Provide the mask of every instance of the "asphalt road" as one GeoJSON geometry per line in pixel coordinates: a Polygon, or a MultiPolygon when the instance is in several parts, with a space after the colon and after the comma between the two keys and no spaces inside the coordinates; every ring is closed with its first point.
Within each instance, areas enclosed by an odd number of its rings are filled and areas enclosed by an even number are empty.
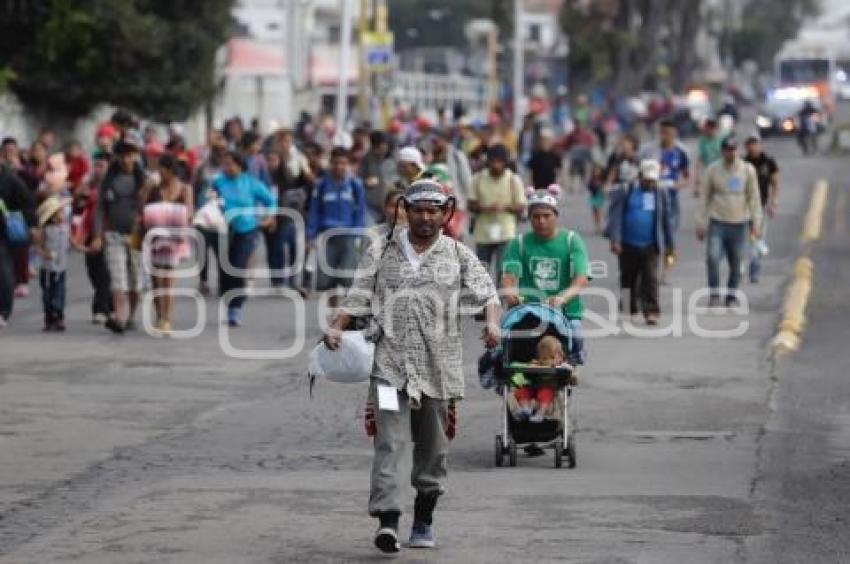
{"type": "MultiPolygon", "coordinates": [[[[587,339],[590,358],[575,400],[580,425],[577,469],[553,469],[552,456],[520,459],[518,468],[493,468],[492,446],[500,415],[498,396],[479,387],[475,373],[479,327],[470,320],[464,332],[468,385],[450,461],[449,492],[439,505],[435,523],[440,548],[430,552],[405,552],[399,560],[415,562],[556,562],[629,563],[846,561],[850,438],[846,380],[847,240],[840,201],[833,199],[830,237],[819,250],[811,326],[800,355],[774,364],[767,353],[791,263],[799,250],[797,239],[811,181],[826,176],[833,186],[833,198],[846,189],[850,163],[836,157],[801,158],[792,143],[778,140],[767,147],[782,158],[783,180],[780,215],[771,225],[770,247],[761,284],[744,286],[750,307],[747,315],[709,315],[687,307],[693,292],[705,284],[703,250],[692,235],[692,198],[685,197],[684,223],[680,235],[680,261],[662,292],[665,323],[678,303],[686,315],[671,337],[650,338],[628,335],[616,319],[607,324],[607,336],[587,339]],[[744,321],[747,331],[735,338],[706,338],[699,329],[732,329],[744,321]]],[[[202,335],[190,340],[159,340],[139,332],[116,338],[88,322],[87,287],[79,256],[72,261],[67,334],[42,334],[38,299],[19,302],[12,327],[0,335],[0,563],[155,563],[367,562],[379,559],[370,543],[375,524],[366,514],[371,446],[361,427],[365,387],[319,382],[314,399],[308,397],[305,353],[287,361],[237,359],[222,353],[216,302],[202,305],[207,317],[202,335]]],[[[278,350],[293,343],[296,309],[278,297],[249,299],[245,326],[232,334],[234,347],[278,350]]],[[[585,194],[569,196],[565,222],[586,234],[593,259],[607,265],[607,276],[599,269],[593,288],[615,288],[616,266],[603,239],[591,235],[585,194]]],[[[188,299],[178,305],[178,328],[188,328],[197,317],[188,299]]],[[[307,309],[307,341],[318,335],[314,302],[307,309]]],[[[587,300],[592,311],[604,313],[606,301],[598,295],[587,300]]],[[[402,534],[410,523],[409,513],[402,518],[402,534]]]]}

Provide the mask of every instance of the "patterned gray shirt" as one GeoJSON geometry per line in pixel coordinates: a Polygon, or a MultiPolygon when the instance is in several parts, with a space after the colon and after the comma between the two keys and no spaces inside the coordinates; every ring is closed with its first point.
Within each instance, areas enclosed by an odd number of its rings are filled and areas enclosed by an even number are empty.
{"type": "Polygon", "coordinates": [[[46,250],[50,253],[51,259],[42,258],[41,268],[49,272],[65,272],[67,268],[67,261],[70,248],[70,231],[68,223],[57,224],[49,224],[44,228],[45,246],[46,250]]]}
{"type": "Polygon", "coordinates": [[[460,332],[460,317],[498,300],[496,289],[487,272],[470,248],[443,235],[422,255],[419,269],[415,268],[405,255],[401,238],[407,236],[407,230],[397,230],[390,242],[384,238],[374,241],[363,257],[343,307],[347,314],[358,316],[371,315],[371,335],[377,339],[372,377],[406,391],[413,402],[418,403],[422,394],[435,399],[463,398],[464,381],[462,367],[462,336],[460,332]]]}

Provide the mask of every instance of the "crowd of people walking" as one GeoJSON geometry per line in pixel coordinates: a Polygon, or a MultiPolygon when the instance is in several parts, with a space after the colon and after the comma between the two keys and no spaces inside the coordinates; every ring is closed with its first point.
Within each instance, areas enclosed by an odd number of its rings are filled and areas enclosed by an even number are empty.
{"type": "Polygon", "coordinates": [[[327,117],[316,121],[305,115],[296,127],[265,133],[246,127],[238,117],[228,121],[202,144],[189,148],[179,127],[157,129],[120,110],[97,128],[90,156],[76,139],[59,148],[55,132],[45,128],[25,150],[14,137],[3,138],[0,183],[5,233],[0,239],[0,324],[8,324],[14,300],[30,297],[30,277],[37,277],[45,295],[45,331],[64,330],[65,270],[69,251],[83,252],[92,293],[91,318],[117,334],[133,329],[142,290],[155,289],[156,333],[167,336],[172,331],[174,271],[192,253],[185,236],[167,235],[161,230],[195,227],[206,248],[197,289],[204,295],[210,294],[215,262],[219,294],[227,296],[227,324],[240,326],[246,286],[257,282],[245,274],[255,265],[262,244],[271,287],[289,287],[303,294],[351,284],[349,273],[364,250],[363,229],[393,223],[403,191],[420,179],[431,178],[445,187],[455,205],[443,228],[450,237],[471,242],[478,257],[498,281],[528,210],[528,198],[536,191],[558,186],[569,192],[586,191],[595,231],[608,237],[619,264],[621,287],[630,294],[623,308],[655,325],[659,319],[658,286],[675,263],[682,194],[691,186],[700,197],[696,236],[707,239],[707,276],[713,304],[734,305],[745,255],[750,254],[750,279],[758,281],[767,219],[775,212],[778,189],[778,166],[763,150],[757,134],[745,138],[746,153],[739,157],[736,137],[719,133],[716,120],[706,120],[694,160],[679,140],[675,123],[661,118],[657,124],[657,140],[644,143],[633,134],[612,132],[582,97],[572,109],[566,128],[560,105],[549,115],[529,114],[520,132],[512,131],[503,112],[495,110],[486,123],[475,123],[462,116],[452,122],[443,111],[436,122],[402,113],[384,129],[355,128],[350,135],[327,117]],[[720,299],[719,264],[724,256],[729,262],[728,296],[720,299]],[[215,204],[227,219],[216,228],[202,212],[215,204]],[[317,250],[323,251],[322,269],[314,264],[317,250]],[[58,244],[66,230],[69,244],[58,244]],[[151,259],[143,261],[143,243],[151,259]]]}

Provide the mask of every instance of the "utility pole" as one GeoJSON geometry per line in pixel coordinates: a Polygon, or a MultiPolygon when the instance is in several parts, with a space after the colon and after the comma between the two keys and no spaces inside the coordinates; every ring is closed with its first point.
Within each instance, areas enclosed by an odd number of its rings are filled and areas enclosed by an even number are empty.
{"type": "Polygon", "coordinates": [[[514,0],[514,42],[513,89],[514,108],[513,115],[513,125],[514,131],[518,133],[522,127],[521,102],[524,95],[524,53],[523,12],[522,0],[514,0]]]}
{"type": "MultiPolygon", "coordinates": [[[[389,102],[389,97],[390,79],[392,71],[391,69],[382,73],[379,77],[375,76],[375,92],[379,98],[380,123],[382,127],[388,126],[391,118],[391,110],[389,102]],[[380,85],[377,81],[381,81],[380,85]]],[[[386,34],[389,30],[388,19],[389,17],[388,4],[387,0],[376,0],[374,29],[377,34],[386,34]]]]}
{"type": "Polygon", "coordinates": [[[360,0],[360,11],[358,19],[358,43],[359,47],[358,66],[358,114],[360,121],[368,119],[370,114],[370,96],[371,74],[369,68],[367,57],[368,50],[365,39],[367,34],[370,30],[371,0],[360,0]]]}
{"type": "Polygon", "coordinates": [[[341,0],[342,4],[341,39],[336,112],[336,123],[338,131],[343,131],[346,125],[347,111],[348,87],[348,69],[350,65],[352,29],[353,25],[353,4],[354,0],[341,0]]]}
{"type": "Polygon", "coordinates": [[[488,72],[486,102],[486,108],[488,112],[494,110],[497,103],[498,95],[498,26],[493,22],[486,35],[487,49],[488,72]]]}

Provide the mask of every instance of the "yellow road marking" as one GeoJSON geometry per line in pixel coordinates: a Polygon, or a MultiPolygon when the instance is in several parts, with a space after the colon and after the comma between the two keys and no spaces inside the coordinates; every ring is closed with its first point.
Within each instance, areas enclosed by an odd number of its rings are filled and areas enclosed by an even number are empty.
{"type": "MultiPolygon", "coordinates": [[[[811,244],[821,237],[823,217],[828,197],[828,183],[824,180],[818,180],[814,186],[809,208],[804,220],[801,238],[804,244],[803,252],[794,265],[793,278],[785,296],[778,332],[773,341],[773,349],[778,355],[799,349],[800,337],[806,325],[806,310],[813,283],[814,264],[809,257],[811,244]]],[[[839,195],[839,203],[836,207],[846,206],[846,193],[842,191],[839,195]],[[841,195],[845,201],[841,203],[841,195]]]]}

